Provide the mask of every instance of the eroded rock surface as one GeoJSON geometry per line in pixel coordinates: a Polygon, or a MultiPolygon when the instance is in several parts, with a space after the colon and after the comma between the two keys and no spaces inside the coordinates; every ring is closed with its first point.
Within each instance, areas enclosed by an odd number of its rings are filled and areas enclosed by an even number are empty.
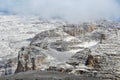
{"type": "Polygon", "coordinates": [[[17,66],[16,73],[22,72],[25,71],[37,70],[42,71],[55,71],[68,74],[77,75],[84,77],[90,76],[96,78],[96,79],[107,80],[119,80],[120,78],[120,32],[119,27],[120,27],[119,23],[115,23],[107,21],[104,22],[100,21],[102,22],[87,23],[83,23],[79,25],[68,25],[60,26],[56,28],[50,30],[46,30],[41,32],[37,34],[32,38],[31,37],[31,42],[26,46],[24,50],[20,50],[20,55],[18,52],[18,61],[14,62],[17,66]]]}

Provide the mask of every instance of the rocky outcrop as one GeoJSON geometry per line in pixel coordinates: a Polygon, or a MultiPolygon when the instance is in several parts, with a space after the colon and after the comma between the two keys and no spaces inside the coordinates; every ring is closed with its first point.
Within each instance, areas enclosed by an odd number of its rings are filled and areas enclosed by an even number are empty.
{"type": "Polygon", "coordinates": [[[25,47],[22,47],[18,54],[18,61],[17,68],[15,72],[16,73],[22,72],[30,70],[35,70],[35,62],[34,58],[31,58],[31,55],[29,49],[25,47]]]}
{"type": "Polygon", "coordinates": [[[24,72],[24,68],[20,61],[18,61],[17,68],[15,72],[15,73],[24,72]]]}
{"type": "Polygon", "coordinates": [[[93,77],[97,79],[108,80],[119,80],[120,78],[120,61],[119,63],[120,55],[120,38],[120,32],[118,28],[113,27],[113,25],[108,25],[110,24],[105,25],[105,23],[98,24],[97,22],[93,24],[91,23],[83,23],[79,25],[68,25],[62,26],[58,28],[50,30],[44,31],[43,31],[32,38],[30,43],[27,47],[21,48],[21,49],[18,54],[18,57],[17,68],[15,72],[16,73],[23,72],[31,70],[48,71],[64,73],[72,75],[75,75],[83,77],[93,77]]]}
{"type": "Polygon", "coordinates": [[[85,63],[85,65],[90,67],[93,68],[94,68],[95,62],[93,55],[88,55],[88,57],[85,63]]]}
{"type": "MultiPolygon", "coordinates": [[[[105,39],[103,35],[103,39],[102,43],[101,43],[96,46],[97,47],[93,49],[94,48],[90,48],[92,49],[90,55],[91,54],[92,54],[94,58],[94,68],[86,73],[91,75],[95,74],[97,74],[93,76],[98,77],[102,79],[103,80],[119,80],[120,78],[120,65],[119,58],[120,60],[119,47],[120,49],[119,43],[120,45],[119,40],[119,35],[115,33],[117,32],[118,34],[119,32],[119,30],[115,31],[117,30],[111,29],[107,29],[104,34],[105,34],[105,39]]],[[[81,52],[80,52],[81,54],[77,55],[79,54],[77,53],[76,52],[77,56],[75,57],[82,56],[80,55],[83,53],[81,52]]],[[[88,56],[88,60],[89,62],[89,58],[88,56]]],[[[93,64],[93,61],[92,62],[93,64]]]]}

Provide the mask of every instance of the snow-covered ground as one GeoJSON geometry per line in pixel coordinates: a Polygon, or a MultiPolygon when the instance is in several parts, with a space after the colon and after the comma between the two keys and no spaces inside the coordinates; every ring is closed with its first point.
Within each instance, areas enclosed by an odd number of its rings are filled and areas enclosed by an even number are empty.
{"type": "Polygon", "coordinates": [[[12,55],[12,57],[18,56],[17,55],[17,53],[22,46],[27,46],[30,42],[31,38],[35,37],[34,36],[42,31],[43,31],[55,28],[59,26],[60,24],[54,21],[48,22],[47,20],[46,22],[39,19],[39,17],[35,17],[34,19],[34,17],[30,18],[29,16],[29,18],[18,16],[14,16],[0,15],[0,57],[4,57],[7,56],[12,55]]]}
{"type": "MultiPolygon", "coordinates": [[[[76,70],[88,71],[89,67],[85,66],[84,63],[86,60],[89,54],[91,54],[95,56],[98,55],[106,57],[108,56],[102,54],[107,54],[116,53],[113,55],[118,55],[120,51],[119,50],[119,42],[120,25],[119,23],[109,22],[96,22],[96,27],[98,28],[91,27],[91,23],[89,26],[88,24],[90,23],[83,24],[79,26],[73,26],[74,24],[70,26],[64,22],[55,20],[44,20],[37,17],[31,16],[33,17],[13,16],[1,15],[0,18],[0,67],[1,67],[0,74],[4,73],[6,64],[11,65],[13,66],[7,70],[12,70],[12,74],[16,70],[17,64],[17,63],[16,59],[18,55],[18,51],[19,51],[21,47],[26,46],[23,54],[27,55],[26,54],[26,52],[30,51],[30,56],[36,58],[36,60],[40,60],[36,63],[39,70],[44,70],[42,71],[49,69],[51,66],[59,68],[74,68],[72,72],[70,73],[75,73],[76,70]],[[106,39],[100,44],[101,34],[102,33],[104,33],[106,39]],[[13,63],[7,63],[11,59],[8,58],[12,58],[13,63]],[[72,63],[77,63],[77,67],[72,63]],[[69,62],[73,64],[68,64],[69,62]],[[7,62],[6,59],[9,59],[7,62]],[[74,36],[74,32],[76,33],[74,36]]],[[[119,56],[114,56],[113,58],[117,59],[112,61],[110,60],[112,59],[108,60],[110,63],[116,62],[117,67],[119,67],[119,56]]],[[[103,63],[104,66],[110,68],[111,70],[111,67],[103,63]]],[[[119,68],[115,69],[119,71],[119,68]]],[[[109,65],[112,66],[111,64],[109,65]]]]}

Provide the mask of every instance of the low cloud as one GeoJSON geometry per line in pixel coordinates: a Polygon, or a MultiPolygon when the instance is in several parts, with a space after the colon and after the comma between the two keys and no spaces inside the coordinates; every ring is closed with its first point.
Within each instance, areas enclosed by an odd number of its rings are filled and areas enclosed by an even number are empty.
{"type": "Polygon", "coordinates": [[[120,2],[119,4],[118,0],[0,0],[0,11],[5,12],[7,12],[9,14],[26,15],[38,15],[44,18],[53,18],[58,17],[56,18],[61,18],[70,22],[75,22],[88,21],[101,19],[105,19],[118,20],[116,19],[120,18],[120,2]]]}

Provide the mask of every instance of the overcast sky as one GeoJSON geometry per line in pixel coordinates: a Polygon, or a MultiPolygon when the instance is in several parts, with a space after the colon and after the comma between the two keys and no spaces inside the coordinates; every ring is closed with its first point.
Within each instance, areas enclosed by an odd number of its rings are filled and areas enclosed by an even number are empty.
{"type": "Polygon", "coordinates": [[[0,0],[0,11],[9,14],[26,15],[38,15],[44,17],[42,18],[46,18],[57,17],[62,18],[68,21],[74,22],[85,21],[101,19],[107,19],[116,20],[120,18],[120,3],[119,5],[120,0],[0,0]]]}

